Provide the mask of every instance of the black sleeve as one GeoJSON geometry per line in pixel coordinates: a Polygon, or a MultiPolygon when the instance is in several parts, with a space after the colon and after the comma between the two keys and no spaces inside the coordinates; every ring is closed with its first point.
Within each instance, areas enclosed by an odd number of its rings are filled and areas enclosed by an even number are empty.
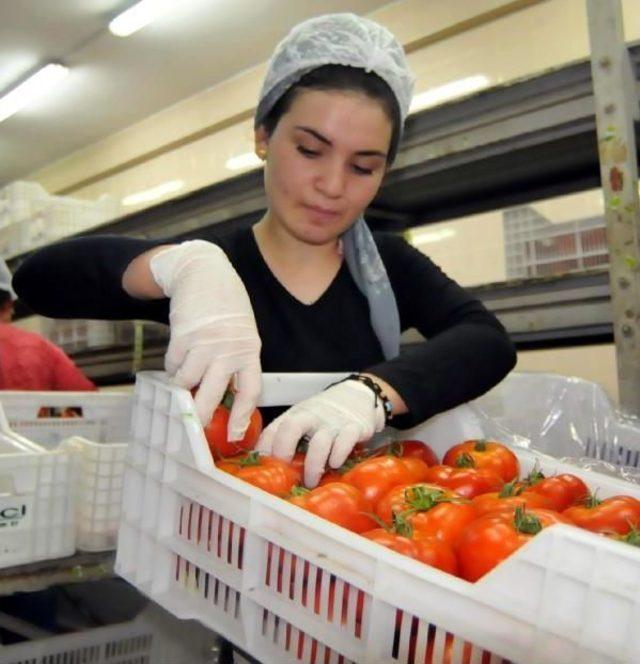
{"type": "Polygon", "coordinates": [[[516,356],[515,348],[502,325],[482,304],[440,270],[431,260],[397,235],[376,235],[376,240],[397,300],[402,329],[416,328],[428,341],[403,347],[398,357],[371,367],[366,371],[385,380],[401,395],[409,409],[409,413],[395,418],[394,425],[403,428],[410,427],[436,414],[478,397],[499,382],[515,366],[516,356]]]}
{"type": "Polygon", "coordinates": [[[20,299],[36,313],[55,318],[116,319],[140,319],[168,323],[169,300],[165,298],[157,300],[144,300],[131,297],[122,288],[122,276],[129,263],[137,256],[154,247],[168,242],[142,240],[117,236],[92,236],[61,241],[37,251],[26,259],[13,276],[13,286],[20,299]]]}

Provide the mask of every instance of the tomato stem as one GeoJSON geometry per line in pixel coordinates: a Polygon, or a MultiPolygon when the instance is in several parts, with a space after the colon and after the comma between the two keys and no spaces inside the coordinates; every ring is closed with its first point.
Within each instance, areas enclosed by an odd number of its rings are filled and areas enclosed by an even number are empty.
{"type": "Polygon", "coordinates": [[[528,475],[524,478],[523,483],[527,486],[533,486],[547,477],[544,474],[540,469],[538,462],[536,460],[534,467],[528,475]]]}
{"type": "Polygon", "coordinates": [[[514,479],[514,480],[505,484],[501,490],[498,495],[499,498],[504,498],[518,496],[523,492],[525,486],[516,486],[518,480],[514,479]]]}
{"type": "Polygon", "coordinates": [[[437,504],[451,501],[443,490],[435,489],[428,489],[422,486],[405,488],[404,495],[405,502],[410,506],[411,510],[420,512],[430,510],[437,504]]]}
{"type": "Polygon", "coordinates": [[[234,394],[231,389],[227,389],[224,395],[221,403],[227,410],[231,411],[234,401],[234,394]]]}
{"type": "Polygon", "coordinates": [[[597,496],[597,491],[592,492],[594,493],[588,495],[583,504],[586,508],[591,509],[595,508],[603,502],[597,496]]]}
{"type": "Polygon", "coordinates": [[[307,488],[300,485],[295,485],[291,488],[290,495],[293,497],[298,497],[303,496],[308,494],[312,491],[311,490],[307,488]]]}
{"type": "Polygon", "coordinates": [[[538,533],[542,530],[542,525],[538,517],[532,514],[527,514],[523,508],[519,507],[515,509],[514,524],[517,531],[526,534],[534,535],[538,533]]]}
{"type": "Polygon", "coordinates": [[[413,527],[406,517],[415,511],[413,510],[409,510],[402,513],[394,513],[393,518],[393,531],[397,534],[409,538],[413,537],[413,527]]]}
{"type": "Polygon", "coordinates": [[[473,456],[466,452],[457,457],[455,462],[455,466],[459,468],[475,468],[476,465],[473,456]]]}
{"type": "Polygon", "coordinates": [[[477,440],[474,446],[474,450],[479,452],[483,452],[487,450],[487,442],[489,441],[483,440],[477,440]]]}
{"type": "Polygon", "coordinates": [[[246,457],[239,461],[239,465],[242,467],[258,466],[261,465],[261,458],[259,452],[255,451],[251,451],[247,453],[246,457]]]}

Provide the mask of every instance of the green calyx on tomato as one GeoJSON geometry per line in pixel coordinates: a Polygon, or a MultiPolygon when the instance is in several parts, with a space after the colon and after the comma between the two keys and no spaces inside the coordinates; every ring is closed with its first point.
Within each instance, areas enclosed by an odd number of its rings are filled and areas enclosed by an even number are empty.
{"type": "Polygon", "coordinates": [[[412,512],[427,511],[431,509],[436,505],[443,502],[452,502],[451,498],[447,496],[445,491],[437,489],[427,489],[422,486],[407,488],[404,493],[405,502],[411,508],[404,513],[412,512]]]}
{"type": "Polygon", "coordinates": [[[498,494],[500,498],[516,497],[522,494],[525,486],[518,485],[517,480],[514,480],[505,484],[498,494]]]}
{"type": "Polygon", "coordinates": [[[242,467],[246,467],[257,466],[261,465],[261,458],[260,454],[256,451],[249,451],[245,457],[239,460],[239,465],[242,467]]]}
{"type": "Polygon", "coordinates": [[[474,450],[479,452],[483,452],[487,450],[487,441],[485,440],[477,440],[474,446],[474,450]]]}
{"type": "Polygon", "coordinates": [[[455,462],[455,466],[459,468],[475,468],[476,464],[473,456],[466,452],[457,457],[455,462]]]}
{"type": "Polygon", "coordinates": [[[292,497],[296,497],[308,495],[311,491],[311,490],[305,487],[298,485],[296,485],[292,487],[290,494],[292,497]]]}
{"type": "Polygon", "coordinates": [[[636,528],[632,527],[629,533],[620,538],[620,542],[621,541],[636,547],[640,547],[640,530],[636,528]]]}
{"type": "Polygon", "coordinates": [[[523,480],[523,484],[530,487],[547,478],[545,475],[540,469],[537,461],[532,470],[523,480]]]}
{"type": "Polygon", "coordinates": [[[590,494],[584,501],[582,505],[588,509],[592,509],[600,505],[603,501],[597,497],[596,492],[590,494]]]}
{"type": "Polygon", "coordinates": [[[532,514],[527,514],[523,508],[517,507],[514,514],[514,522],[515,528],[518,532],[526,534],[535,535],[542,530],[542,525],[538,517],[532,514]]]}

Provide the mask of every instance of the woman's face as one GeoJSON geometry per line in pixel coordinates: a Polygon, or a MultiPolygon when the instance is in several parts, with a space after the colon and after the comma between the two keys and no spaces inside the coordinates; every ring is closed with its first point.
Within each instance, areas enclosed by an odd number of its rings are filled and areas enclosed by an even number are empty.
{"type": "Polygon", "coordinates": [[[308,244],[321,245],[331,242],[348,229],[369,204],[377,193],[386,169],[386,158],[392,134],[392,125],[380,102],[358,92],[303,90],[298,93],[289,109],[280,119],[270,137],[262,127],[256,131],[256,149],[266,149],[265,185],[269,208],[269,219],[295,238],[308,244]]]}

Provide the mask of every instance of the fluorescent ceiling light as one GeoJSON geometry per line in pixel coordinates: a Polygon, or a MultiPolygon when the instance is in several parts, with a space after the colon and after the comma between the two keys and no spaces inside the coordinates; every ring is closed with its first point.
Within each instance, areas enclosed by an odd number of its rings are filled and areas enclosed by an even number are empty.
{"type": "Polygon", "coordinates": [[[40,69],[34,74],[11,90],[0,98],[0,122],[6,119],[26,106],[39,96],[43,95],[68,74],[68,68],[60,64],[50,63],[40,69]]]}
{"type": "Polygon", "coordinates": [[[171,4],[170,0],[141,0],[114,18],[109,24],[109,29],[115,36],[125,37],[131,35],[151,22],[170,7],[171,4]]]}
{"type": "Polygon", "coordinates": [[[175,192],[183,188],[185,184],[183,180],[172,180],[163,183],[152,188],[129,195],[122,199],[122,204],[125,206],[131,206],[155,200],[164,196],[175,192]]]}
{"type": "Polygon", "coordinates": [[[262,160],[253,152],[248,152],[229,158],[225,163],[225,167],[229,170],[239,170],[257,166],[262,164],[262,160]]]}
{"type": "Polygon", "coordinates": [[[490,78],[483,74],[456,80],[416,95],[412,99],[409,112],[412,113],[476,91],[487,87],[490,82],[490,78]]]}
{"type": "Polygon", "coordinates": [[[450,228],[441,228],[443,229],[429,231],[417,232],[411,232],[411,244],[418,245],[436,242],[451,238],[457,235],[457,230],[450,228]]]}

